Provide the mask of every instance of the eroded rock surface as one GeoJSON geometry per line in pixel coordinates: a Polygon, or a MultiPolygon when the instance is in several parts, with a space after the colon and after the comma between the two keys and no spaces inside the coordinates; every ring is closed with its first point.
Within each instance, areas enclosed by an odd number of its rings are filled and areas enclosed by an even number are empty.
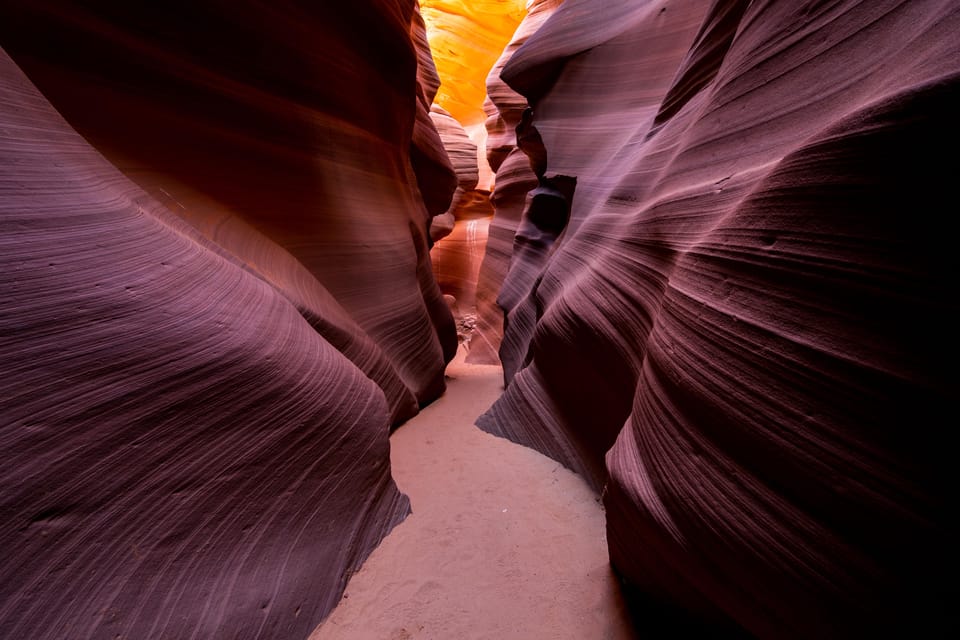
{"type": "Polygon", "coordinates": [[[447,214],[434,219],[431,234],[435,240],[443,239],[432,251],[435,271],[442,290],[455,299],[454,311],[462,341],[477,346],[475,355],[471,345],[471,361],[496,364],[496,349],[490,347],[489,331],[478,332],[478,298],[495,324],[493,340],[499,342],[500,322],[491,306],[500,282],[492,282],[478,292],[477,287],[492,210],[489,198],[494,176],[486,160],[485,97],[487,76],[525,14],[525,0],[492,1],[424,0],[423,9],[439,75],[442,81],[436,100],[434,117],[452,157],[462,159],[458,175],[470,177],[474,186],[461,185],[447,214]],[[479,147],[479,157],[466,151],[470,146],[479,147]]]}
{"type": "Polygon", "coordinates": [[[947,454],[943,446],[943,422],[958,391],[952,365],[954,300],[948,235],[935,231],[941,213],[957,207],[942,161],[957,145],[960,6],[955,2],[629,2],[606,2],[601,12],[590,2],[566,0],[510,60],[501,76],[532,105],[532,117],[520,127],[519,140],[540,180],[520,223],[501,297],[509,313],[501,354],[510,385],[482,422],[485,429],[538,448],[605,487],[611,560],[633,590],[709,620],[728,621],[767,638],[935,633],[949,609],[938,575],[949,552],[947,454]]]}
{"type": "Polygon", "coordinates": [[[512,308],[514,302],[507,298],[498,300],[510,262],[517,231],[529,192],[537,185],[537,176],[532,169],[529,158],[517,145],[517,128],[528,105],[526,98],[509,87],[500,77],[503,67],[532,34],[538,30],[559,4],[561,0],[528,0],[524,19],[517,28],[512,39],[492,68],[486,80],[487,92],[484,108],[486,115],[486,152],[489,165],[495,173],[495,187],[490,197],[495,211],[489,226],[488,237],[477,286],[477,318],[467,362],[479,364],[499,364],[498,350],[503,336],[504,310],[512,308]]]}
{"type": "Polygon", "coordinates": [[[447,210],[456,180],[427,110],[438,85],[414,2],[376,1],[335,5],[287,3],[222,7],[206,3],[142,4],[4,3],[0,15],[0,93],[0,447],[4,462],[0,487],[0,636],[14,638],[304,638],[336,603],[350,574],[410,508],[389,477],[388,431],[443,391],[443,368],[457,347],[454,321],[434,279],[426,246],[429,217],[447,210]]]}
{"type": "Polygon", "coordinates": [[[469,137],[461,124],[439,105],[433,104],[430,109],[430,117],[439,134],[444,148],[456,175],[457,187],[449,207],[442,215],[432,218],[430,228],[430,240],[435,242],[447,236],[453,231],[458,214],[470,206],[468,194],[476,189],[479,177],[477,154],[477,146],[469,137]]]}
{"type": "Polygon", "coordinates": [[[382,393],[357,367],[319,334],[288,298],[230,254],[211,243],[118,172],[63,121],[8,58],[3,55],[0,218],[3,301],[0,317],[0,406],[3,459],[0,536],[4,557],[0,587],[0,635],[11,638],[122,637],[304,637],[337,600],[348,575],[409,508],[389,477],[388,408],[382,393]]]}
{"type": "Polygon", "coordinates": [[[459,340],[468,347],[473,336],[477,313],[476,292],[480,268],[484,253],[490,220],[493,214],[488,191],[477,188],[480,172],[478,164],[478,148],[468,135],[463,126],[441,107],[433,104],[431,115],[457,174],[458,184],[449,209],[443,216],[432,218],[431,237],[437,242],[430,251],[434,274],[443,293],[448,296],[457,326],[459,340]]]}
{"type": "Polygon", "coordinates": [[[453,323],[430,271],[426,234],[430,217],[446,211],[457,181],[427,112],[438,82],[423,47],[423,24],[411,3],[382,0],[345,8],[329,6],[302,9],[290,3],[264,8],[242,8],[225,17],[214,7],[190,3],[182,8],[102,6],[84,9],[67,3],[12,3],[1,31],[8,52],[66,119],[129,177],[289,295],[319,324],[330,322],[329,305],[311,303],[333,297],[353,326],[337,322],[342,341],[369,340],[375,347],[357,363],[384,388],[397,422],[415,413],[418,405],[443,392],[443,366],[456,350],[453,323]],[[374,28],[376,47],[362,47],[371,37],[374,28]]]}

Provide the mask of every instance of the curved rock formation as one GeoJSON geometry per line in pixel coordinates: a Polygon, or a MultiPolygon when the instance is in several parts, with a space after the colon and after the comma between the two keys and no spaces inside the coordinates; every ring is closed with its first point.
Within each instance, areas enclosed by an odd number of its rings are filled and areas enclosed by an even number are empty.
{"type": "Polygon", "coordinates": [[[541,181],[521,225],[501,299],[512,301],[501,356],[513,381],[482,422],[485,429],[540,449],[605,487],[611,561],[633,589],[711,620],[728,620],[761,637],[797,637],[938,634],[949,608],[939,571],[949,560],[947,459],[940,428],[959,389],[950,370],[955,314],[948,235],[930,231],[928,220],[956,205],[942,162],[958,144],[955,120],[960,92],[960,5],[947,1],[777,2],[736,0],[604,3],[604,12],[581,0],[567,0],[509,61],[501,76],[533,106],[519,136],[541,181]]]}
{"type": "Polygon", "coordinates": [[[284,294],[231,255],[208,241],[123,176],[65,123],[4,54],[0,59],[0,166],[0,269],[3,295],[0,305],[0,404],[3,469],[0,481],[0,546],[5,550],[0,582],[0,635],[8,638],[305,637],[339,598],[348,575],[409,508],[389,477],[388,407],[379,389],[315,330],[284,294]]]}
{"type": "Polygon", "coordinates": [[[489,223],[493,214],[488,192],[477,189],[479,174],[477,147],[460,124],[436,103],[431,110],[431,115],[458,176],[458,186],[448,211],[442,216],[434,218],[431,225],[431,236],[437,243],[430,251],[435,276],[442,292],[448,296],[457,326],[459,340],[469,348],[476,319],[476,289],[479,271],[485,248],[489,223]]]}
{"type": "MultiPolygon", "coordinates": [[[[466,343],[476,334],[479,338],[476,356],[471,350],[471,361],[496,363],[495,349],[490,349],[488,337],[475,333],[477,318],[477,282],[492,212],[488,198],[493,176],[483,158],[469,157],[466,148],[479,146],[481,155],[487,138],[484,124],[485,78],[524,15],[524,0],[496,1],[424,0],[423,9],[438,70],[442,83],[436,98],[438,128],[451,132],[446,140],[450,156],[462,158],[473,167],[470,172],[474,185],[457,193],[448,215],[433,220],[432,233],[435,240],[446,238],[433,252],[434,267],[442,289],[455,298],[454,309],[462,341],[466,343]],[[455,227],[454,221],[463,221],[455,227]]],[[[484,306],[491,307],[498,281],[484,287],[484,306]]],[[[499,340],[499,320],[497,320],[494,340],[499,340]]],[[[486,315],[497,312],[488,308],[486,315]]]]}
{"type": "Polygon", "coordinates": [[[477,157],[477,146],[469,137],[463,127],[446,110],[434,103],[430,108],[430,117],[439,134],[443,146],[457,176],[457,187],[447,211],[441,215],[432,218],[430,228],[430,241],[435,242],[447,236],[453,231],[456,219],[456,212],[468,205],[466,194],[476,189],[479,177],[477,157]]]}
{"type": "Polygon", "coordinates": [[[456,180],[427,110],[437,85],[413,1],[372,0],[364,3],[216,7],[207,3],[141,4],[5,3],[0,11],[0,41],[11,55],[0,58],[0,241],[0,446],[4,461],[1,486],[0,636],[14,638],[293,638],[306,636],[336,603],[350,574],[410,507],[390,479],[387,432],[444,390],[443,368],[456,349],[455,325],[432,274],[427,245],[429,217],[447,210],[456,180]]]}
{"type": "Polygon", "coordinates": [[[495,186],[491,196],[495,212],[489,226],[488,237],[482,264],[478,275],[477,294],[477,320],[467,362],[479,364],[499,364],[498,351],[503,335],[504,307],[513,307],[508,300],[497,300],[509,266],[515,237],[527,199],[527,195],[537,184],[537,177],[531,168],[529,158],[517,146],[516,128],[528,106],[527,100],[501,80],[500,73],[512,56],[545,21],[560,4],[561,0],[528,0],[524,19],[517,28],[512,39],[489,73],[486,82],[488,96],[484,104],[487,131],[486,148],[488,162],[495,173],[495,186]]]}
{"type": "Polygon", "coordinates": [[[397,423],[443,391],[443,368],[457,348],[453,321],[432,276],[427,249],[428,218],[446,211],[457,182],[427,112],[437,82],[427,54],[417,53],[410,40],[424,42],[413,3],[377,0],[346,8],[327,5],[306,10],[289,3],[235,9],[226,17],[215,8],[186,2],[184,7],[122,7],[111,3],[90,10],[67,3],[12,3],[0,28],[7,51],[67,120],[129,177],[297,301],[314,324],[334,323],[335,341],[369,343],[358,363],[385,391],[397,423]],[[328,313],[331,296],[344,313],[328,313]],[[362,47],[373,36],[378,46],[362,47]]]}
{"type": "Polygon", "coordinates": [[[414,173],[410,180],[411,185],[417,186],[427,209],[428,246],[434,239],[433,228],[445,226],[452,198],[461,183],[459,168],[453,166],[443,139],[438,130],[432,112],[432,107],[441,83],[428,43],[426,27],[418,3],[411,24],[411,36],[418,54],[417,76],[418,80],[417,92],[416,113],[411,151],[411,162],[414,173]]]}

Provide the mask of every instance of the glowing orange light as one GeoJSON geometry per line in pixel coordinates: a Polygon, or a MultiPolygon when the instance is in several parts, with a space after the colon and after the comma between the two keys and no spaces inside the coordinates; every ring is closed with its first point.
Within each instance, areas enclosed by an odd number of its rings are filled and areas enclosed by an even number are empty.
{"type": "Polygon", "coordinates": [[[482,106],[486,95],[485,80],[490,70],[510,40],[517,26],[525,15],[526,0],[420,0],[421,8],[434,60],[442,83],[435,101],[465,126],[482,123],[485,118],[482,106]]]}

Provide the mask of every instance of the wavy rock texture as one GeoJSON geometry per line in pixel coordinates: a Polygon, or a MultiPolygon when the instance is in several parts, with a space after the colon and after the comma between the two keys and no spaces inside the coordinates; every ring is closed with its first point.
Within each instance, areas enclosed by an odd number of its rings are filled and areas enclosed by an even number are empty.
{"type": "Polygon", "coordinates": [[[62,3],[5,3],[0,11],[0,37],[12,56],[0,58],[0,229],[0,448],[4,461],[0,491],[0,636],[12,638],[304,638],[337,602],[349,575],[410,507],[390,479],[387,431],[443,391],[443,366],[457,348],[454,322],[432,275],[427,248],[428,218],[448,207],[456,179],[427,111],[437,84],[413,3],[384,1],[306,8],[291,3],[251,6],[98,4],[95,10],[62,3]],[[30,81],[71,121],[66,123],[30,81]]]}
{"type": "Polygon", "coordinates": [[[477,147],[460,124],[438,105],[433,104],[431,115],[458,176],[458,186],[448,211],[442,216],[433,219],[430,229],[432,238],[437,241],[430,251],[434,273],[441,290],[448,298],[457,324],[459,340],[469,347],[476,318],[476,286],[487,237],[487,231],[493,212],[488,192],[477,188],[479,177],[477,147]]]}
{"type": "Polygon", "coordinates": [[[430,230],[430,239],[435,242],[447,236],[453,231],[456,220],[457,211],[468,205],[466,194],[476,189],[479,177],[477,157],[477,146],[468,136],[462,125],[440,106],[434,103],[430,108],[430,117],[437,131],[457,178],[457,186],[449,207],[444,213],[431,219],[430,230]]]}
{"type": "Polygon", "coordinates": [[[454,167],[432,114],[432,107],[440,85],[440,79],[431,52],[424,21],[418,3],[411,24],[411,36],[417,52],[417,92],[416,113],[411,151],[411,165],[414,172],[409,181],[412,186],[416,186],[427,210],[428,245],[432,244],[434,227],[441,228],[445,225],[452,202],[452,198],[456,193],[461,181],[458,168],[454,167]]]}
{"type": "MultiPolygon", "coordinates": [[[[474,165],[474,186],[458,192],[448,214],[434,219],[431,231],[434,240],[444,238],[432,252],[435,271],[442,290],[455,299],[452,303],[460,337],[467,345],[474,336],[480,337],[476,356],[471,353],[471,362],[497,363],[495,349],[490,347],[488,338],[477,333],[477,283],[484,254],[492,210],[489,200],[489,190],[492,176],[486,163],[461,152],[469,145],[480,146],[482,155],[486,137],[483,124],[486,116],[483,106],[486,95],[485,79],[524,16],[524,0],[495,1],[423,0],[423,12],[441,84],[436,100],[438,128],[451,134],[446,138],[451,157],[462,157],[474,165]],[[464,126],[469,133],[462,136],[464,126]]],[[[499,281],[485,288],[483,304],[487,307],[486,315],[497,314],[491,307],[499,281]]],[[[499,340],[500,320],[495,320],[496,334],[495,340],[499,340]]]]}
{"type": "Polygon", "coordinates": [[[502,297],[514,299],[501,352],[506,370],[515,372],[505,394],[483,419],[483,428],[537,448],[605,486],[611,560],[633,590],[712,620],[731,620],[753,634],[770,637],[940,635],[946,627],[948,606],[941,576],[955,557],[949,546],[947,459],[940,428],[958,391],[953,373],[955,299],[949,234],[930,230],[938,212],[956,210],[956,197],[942,162],[958,145],[955,115],[960,104],[960,7],[955,1],[834,2],[606,2],[600,12],[589,2],[567,0],[512,58],[501,75],[534,106],[519,135],[541,182],[522,221],[539,242],[516,243],[502,297]]]}
{"type": "Polygon", "coordinates": [[[409,508],[389,477],[388,407],[379,388],[317,332],[284,294],[190,228],[110,165],[60,118],[5,54],[0,59],[2,131],[0,138],[0,268],[3,296],[0,306],[0,396],[2,471],[0,543],[5,552],[0,583],[0,635],[6,638],[305,637],[339,598],[347,577],[409,508]]]}
{"type": "Polygon", "coordinates": [[[302,9],[292,3],[239,9],[224,17],[215,7],[186,2],[182,8],[103,5],[94,10],[63,3],[14,3],[6,13],[0,33],[12,57],[73,126],[130,177],[295,300],[302,312],[335,341],[385,391],[396,423],[416,413],[417,407],[443,392],[443,368],[456,350],[455,326],[431,273],[426,236],[430,216],[445,212],[457,182],[427,111],[438,81],[427,54],[411,45],[412,39],[423,44],[423,27],[411,3],[381,0],[343,9],[331,6],[302,9]]]}
{"type": "Polygon", "coordinates": [[[528,194],[537,184],[537,177],[526,154],[517,147],[516,128],[528,106],[527,99],[509,87],[500,77],[502,69],[514,54],[540,27],[559,5],[561,0],[528,0],[524,19],[517,28],[512,39],[492,68],[486,80],[487,98],[484,103],[487,135],[486,144],[487,161],[495,174],[495,185],[491,197],[495,212],[490,223],[485,251],[477,282],[477,317],[467,361],[476,364],[499,364],[498,350],[503,336],[504,308],[511,309],[515,302],[507,298],[499,302],[497,298],[506,277],[517,232],[528,194]]]}

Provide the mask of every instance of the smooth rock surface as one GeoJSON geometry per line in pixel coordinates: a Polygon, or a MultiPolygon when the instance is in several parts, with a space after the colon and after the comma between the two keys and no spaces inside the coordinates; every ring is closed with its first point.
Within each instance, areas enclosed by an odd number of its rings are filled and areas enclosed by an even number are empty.
{"type": "Polygon", "coordinates": [[[489,226],[487,244],[477,282],[477,318],[467,361],[478,364],[499,364],[498,350],[503,336],[504,308],[510,309],[510,301],[497,301],[510,264],[515,237],[527,200],[527,195],[537,184],[537,177],[526,154],[517,147],[516,128],[529,105],[524,97],[509,87],[499,76],[503,68],[518,49],[546,20],[560,4],[560,0],[527,0],[527,12],[504,51],[491,70],[486,80],[487,96],[483,106],[486,116],[486,151],[489,164],[495,175],[495,187],[490,197],[495,211],[489,226]]]}
{"type": "Polygon", "coordinates": [[[489,224],[493,213],[488,192],[477,188],[479,176],[478,149],[463,127],[439,105],[433,104],[431,115],[457,174],[458,186],[448,211],[442,216],[433,218],[430,229],[432,238],[437,243],[430,249],[434,275],[443,293],[452,297],[452,311],[457,325],[459,342],[468,347],[473,336],[477,313],[476,292],[480,266],[484,255],[489,224]]]}
{"type": "MultiPolygon", "coordinates": [[[[449,206],[443,214],[431,219],[430,230],[430,240],[435,242],[449,235],[453,230],[457,219],[464,217],[461,211],[469,206],[470,201],[467,195],[476,189],[479,177],[477,157],[477,146],[469,137],[461,124],[435,102],[430,108],[430,117],[440,137],[441,142],[456,176],[457,186],[449,206]]],[[[437,256],[435,251],[432,255],[437,256]]]]}

